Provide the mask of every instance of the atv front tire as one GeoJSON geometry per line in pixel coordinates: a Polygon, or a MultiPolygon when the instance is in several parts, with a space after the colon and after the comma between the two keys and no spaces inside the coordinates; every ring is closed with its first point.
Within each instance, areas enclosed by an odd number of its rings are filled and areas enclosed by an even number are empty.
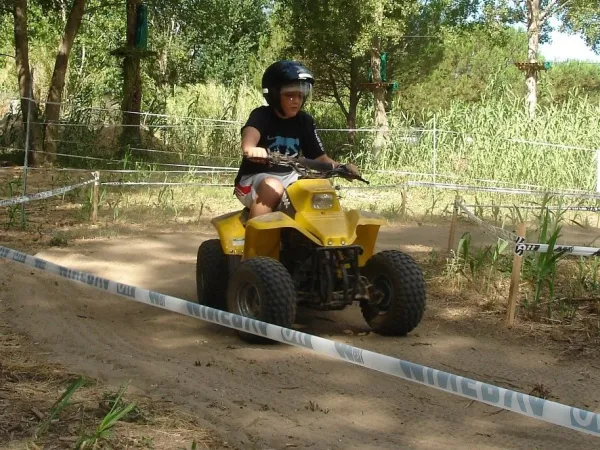
{"type": "Polygon", "coordinates": [[[376,295],[381,295],[381,302],[377,305],[368,304],[365,300],[361,305],[361,309],[363,316],[374,332],[384,335],[406,335],[419,324],[423,316],[426,304],[426,294],[424,277],[420,268],[410,256],[399,251],[389,250],[375,254],[368,260],[362,272],[372,286],[369,290],[376,295]]]}
{"type": "Polygon", "coordinates": [[[222,310],[226,310],[226,292],[229,275],[227,256],[223,252],[219,238],[203,241],[197,252],[196,278],[198,303],[203,305],[222,310]]]}
{"type": "MultiPolygon", "coordinates": [[[[296,314],[296,294],[292,278],[284,266],[277,260],[266,257],[254,257],[242,262],[230,278],[227,295],[227,304],[229,312],[288,328],[293,326],[296,314]]],[[[245,332],[238,331],[238,335],[247,342],[260,343],[275,343],[275,341],[245,332]]]]}

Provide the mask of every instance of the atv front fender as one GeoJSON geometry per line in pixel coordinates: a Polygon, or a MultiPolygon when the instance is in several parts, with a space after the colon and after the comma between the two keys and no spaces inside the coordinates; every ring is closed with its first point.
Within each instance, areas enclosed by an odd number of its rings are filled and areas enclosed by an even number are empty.
{"type": "Polygon", "coordinates": [[[244,236],[245,232],[243,222],[243,210],[239,210],[216,217],[211,220],[211,224],[214,226],[218,233],[224,255],[242,255],[244,247],[244,236]]]}
{"type": "Polygon", "coordinates": [[[353,242],[354,245],[360,245],[364,252],[359,256],[358,267],[363,267],[373,254],[380,227],[386,223],[386,219],[382,216],[374,213],[356,210],[351,210],[346,212],[346,216],[349,228],[355,229],[355,238],[353,242]]]}
{"type": "Polygon", "coordinates": [[[243,259],[247,259],[256,256],[267,256],[279,260],[280,240],[281,228],[294,228],[318,245],[322,243],[314,236],[304,230],[292,219],[281,211],[274,212],[255,217],[249,220],[246,225],[245,233],[244,254],[243,259]]]}

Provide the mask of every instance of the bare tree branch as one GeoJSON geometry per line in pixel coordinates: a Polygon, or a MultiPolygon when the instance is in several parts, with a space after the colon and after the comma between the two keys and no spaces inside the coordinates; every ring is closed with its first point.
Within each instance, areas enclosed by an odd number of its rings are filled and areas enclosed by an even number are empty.
{"type": "Polygon", "coordinates": [[[332,85],[333,93],[335,99],[337,103],[340,107],[346,119],[348,121],[349,113],[346,107],[341,98],[334,78],[331,69],[329,69],[329,77],[332,85]]]}
{"type": "Polygon", "coordinates": [[[550,17],[554,15],[563,9],[565,9],[573,1],[569,0],[565,0],[561,2],[561,0],[551,0],[541,14],[540,17],[541,22],[543,23],[550,17]]]}

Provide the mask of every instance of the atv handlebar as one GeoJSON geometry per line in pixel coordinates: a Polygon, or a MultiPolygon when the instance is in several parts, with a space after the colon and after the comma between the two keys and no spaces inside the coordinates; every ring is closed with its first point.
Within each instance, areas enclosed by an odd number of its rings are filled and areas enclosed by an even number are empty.
{"type": "Polygon", "coordinates": [[[327,172],[333,170],[332,163],[324,162],[312,159],[308,159],[303,157],[298,157],[297,160],[298,164],[305,166],[306,168],[320,172],[327,172]]]}
{"type": "Polygon", "coordinates": [[[306,178],[315,178],[315,176],[309,173],[306,169],[318,172],[322,174],[322,178],[330,178],[337,176],[344,178],[351,181],[356,180],[369,184],[369,181],[363,179],[360,175],[352,173],[345,165],[341,165],[335,168],[333,168],[331,163],[300,157],[295,157],[284,155],[277,153],[270,153],[268,159],[260,158],[250,158],[248,159],[265,163],[266,162],[271,165],[286,166],[292,168],[302,176],[306,178]]]}

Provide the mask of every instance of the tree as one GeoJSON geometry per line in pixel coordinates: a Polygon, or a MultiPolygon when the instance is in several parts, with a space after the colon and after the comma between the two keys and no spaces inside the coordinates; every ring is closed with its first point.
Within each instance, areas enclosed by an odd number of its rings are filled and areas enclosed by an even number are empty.
{"type": "MultiPolygon", "coordinates": [[[[289,53],[296,55],[310,66],[318,81],[318,95],[325,99],[331,99],[339,106],[346,120],[347,128],[356,129],[356,115],[359,102],[363,93],[360,84],[366,81],[366,71],[371,66],[374,81],[380,78],[379,67],[381,48],[403,32],[405,25],[399,16],[411,9],[414,2],[394,4],[380,0],[360,1],[331,0],[326,2],[313,2],[309,0],[284,0],[276,11],[279,16],[278,23],[293,23],[290,32],[290,44],[289,53]]],[[[385,130],[387,123],[383,101],[385,90],[375,88],[375,124],[385,130]]]]}
{"type": "MultiPolygon", "coordinates": [[[[32,74],[30,69],[29,54],[28,20],[27,17],[27,0],[14,0],[13,7],[15,51],[15,59],[20,97],[21,97],[21,109],[23,117],[24,130],[26,129],[25,124],[29,116],[34,124],[31,128],[31,144],[34,149],[39,150],[40,133],[37,124],[39,121],[38,117],[37,106],[33,97],[33,87],[32,74]]],[[[36,161],[36,153],[30,153],[28,162],[32,164],[36,161]]]]}
{"type": "Polygon", "coordinates": [[[550,19],[555,18],[562,22],[561,29],[570,32],[581,32],[596,51],[600,50],[600,29],[598,25],[599,17],[597,0],[480,0],[477,11],[482,11],[483,20],[489,24],[493,22],[508,23],[525,23],[528,37],[527,54],[527,64],[525,68],[526,96],[526,105],[530,118],[534,117],[538,100],[537,95],[539,63],[539,44],[548,39],[548,35],[551,30],[550,19]]]}
{"type": "Polygon", "coordinates": [[[600,9],[597,1],[593,0],[562,0],[557,2],[557,17],[562,23],[561,30],[573,33],[581,33],[589,46],[597,53],[600,53],[600,9]]]}
{"type": "Polygon", "coordinates": [[[45,113],[46,126],[44,138],[44,146],[47,156],[47,160],[54,161],[56,156],[56,140],[58,136],[58,130],[55,124],[60,119],[60,110],[66,75],[69,63],[69,57],[85,11],[86,0],[74,0],[66,22],[64,30],[59,46],[47,98],[45,113]]]}
{"type": "Polygon", "coordinates": [[[443,32],[443,46],[432,45],[430,57],[434,68],[426,72],[414,71],[410,69],[412,62],[408,60],[409,70],[397,77],[402,87],[402,93],[394,100],[394,107],[422,122],[428,120],[431,114],[451,107],[453,103],[460,102],[474,103],[492,97],[501,96],[517,87],[522,87],[522,75],[512,62],[521,55],[525,56],[527,39],[526,33],[507,26],[495,31],[478,24],[465,30],[448,29],[443,32]]]}
{"type": "MultiPolygon", "coordinates": [[[[313,2],[309,0],[282,0],[278,13],[280,23],[292,23],[288,53],[306,61],[315,73],[319,84],[318,94],[323,98],[334,100],[343,113],[348,128],[356,128],[356,116],[358,105],[366,90],[367,73],[370,68],[373,83],[381,82],[380,65],[382,52],[387,53],[389,61],[399,61],[387,65],[388,81],[410,69],[417,74],[416,79],[420,78],[433,68],[432,59],[439,59],[439,52],[433,51],[433,47],[440,44],[438,37],[442,27],[461,24],[471,14],[470,1],[446,0],[396,2],[385,0],[329,0],[325,2],[313,2]]],[[[386,86],[373,85],[374,124],[382,131],[376,137],[374,148],[375,152],[385,143],[385,131],[387,127],[385,110],[386,86]]]]}
{"type": "Polygon", "coordinates": [[[40,151],[42,147],[42,130],[39,124],[38,109],[37,104],[33,98],[33,78],[29,58],[29,45],[28,0],[13,0],[15,56],[19,89],[21,100],[21,109],[24,121],[31,116],[31,129],[30,142],[36,153],[31,154],[30,159],[31,164],[49,160],[54,160],[56,151],[55,141],[57,136],[57,131],[55,123],[59,120],[62,97],[69,60],[69,56],[85,10],[85,0],[74,0],[67,20],[66,17],[66,3],[50,0],[36,1],[36,5],[49,12],[61,11],[66,23],[55,61],[54,70],[48,91],[45,115],[47,125],[44,139],[47,158],[43,157],[40,151]]]}
{"type": "Polygon", "coordinates": [[[181,85],[210,79],[227,85],[233,84],[248,75],[249,62],[257,54],[262,37],[270,32],[267,14],[269,0],[206,0],[202,2],[191,0],[171,0],[163,1],[153,0],[149,3],[150,19],[153,29],[153,43],[159,54],[159,61],[158,73],[164,81],[181,85]]]}

